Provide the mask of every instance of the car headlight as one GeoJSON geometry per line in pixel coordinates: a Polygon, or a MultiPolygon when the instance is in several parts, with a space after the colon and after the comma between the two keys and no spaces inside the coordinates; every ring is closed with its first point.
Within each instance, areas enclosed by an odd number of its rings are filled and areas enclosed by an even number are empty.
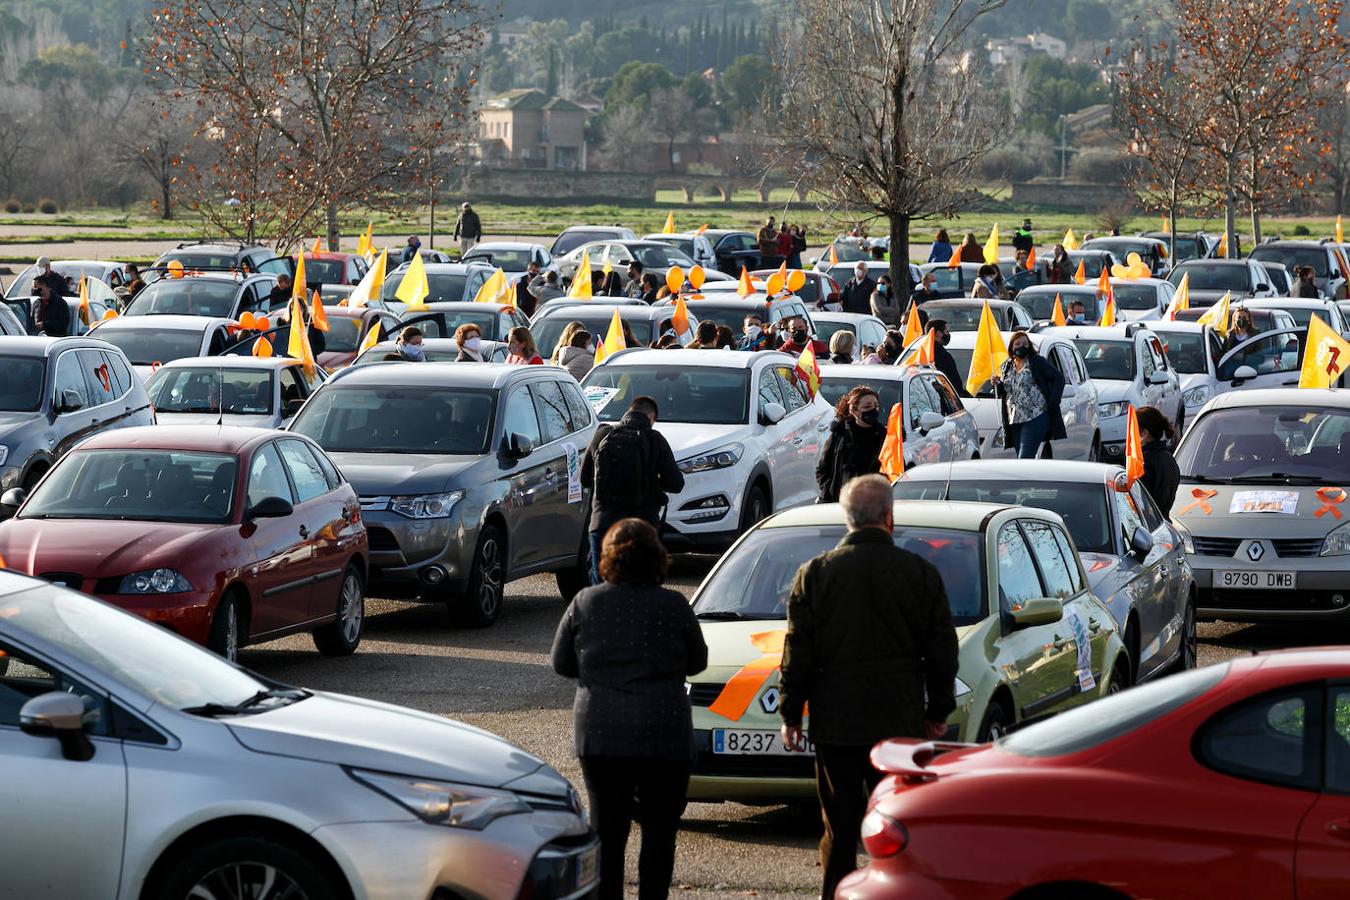
{"type": "Polygon", "coordinates": [[[507,791],[414,778],[348,768],[347,773],[357,782],[385,796],[427,823],[477,830],[481,830],[497,818],[530,811],[530,807],[516,795],[507,791]]]}
{"type": "Polygon", "coordinates": [[[1189,529],[1176,519],[1171,517],[1170,523],[1179,535],[1182,541],[1184,553],[1193,555],[1195,552],[1193,537],[1189,529]]]}
{"type": "Polygon", "coordinates": [[[1350,555],[1350,521],[1331,531],[1325,538],[1319,556],[1331,556],[1350,555]]]}
{"type": "Polygon", "coordinates": [[[413,519],[433,519],[449,517],[454,507],[463,497],[463,490],[443,493],[392,497],[389,509],[398,514],[413,519]]]}
{"type": "Polygon", "coordinates": [[[733,466],[740,460],[744,452],[744,446],[739,443],[731,443],[699,455],[679,461],[677,465],[681,472],[688,474],[705,471],[726,468],[733,466]]]}
{"type": "Polygon", "coordinates": [[[118,589],[118,594],[161,594],[189,592],[193,590],[192,584],[181,574],[175,570],[167,568],[159,568],[131,574],[123,578],[118,589]]]}
{"type": "Polygon", "coordinates": [[[0,466],[4,466],[7,461],[8,455],[8,447],[4,445],[0,445],[0,466]]]}
{"type": "Polygon", "coordinates": [[[1113,402],[1099,403],[1099,418],[1112,418],[1126,415],[1130,404],[1124,400],[1117,402],[1113,402]]]}
{"type": "Polygon", "coordinates": [[[1184,406],[1194,406],[1203,404],[1211,397],[1211,389],[1209,385],[1201,385],[1188,390],[1182,396],[1184,406]]]}
{"type": "Polygon", "coordinates": [[[22,474],[20,466],[10,468],[6,468],[0,476],[0,489],[7,490],[14,487],[19,486],[22,474]]]}

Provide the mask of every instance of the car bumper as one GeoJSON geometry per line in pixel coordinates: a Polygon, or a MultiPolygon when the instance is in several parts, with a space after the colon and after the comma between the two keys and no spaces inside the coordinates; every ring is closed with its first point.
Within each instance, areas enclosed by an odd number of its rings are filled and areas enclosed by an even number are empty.
{"type": "Polygon", "coordinates": [[[1350,619],[1350,556],[1291,558],[1268,557],[1255,565],[1243,559],[1192,554],[1187,556],[1196,579],[1198,601],[1197,614],[1203,618],[1242,621],[1321,619],[1350,619]],[[1219,588],[1215,586],[1215,573],[1222,570],[1247,570],[1263,572],[1292,572],[1295,578],[1295,588],[1276,590],[1219,588]]]}
{"type": "Polygon", "coordinates": [[[729,547],[739,536],[748,472],[742,472],[739,465],[724,470],[686,475],[685,489],[669,497],[662,534],[663,542],[672,550],[679,552],[722,551],[729,547]]]}
{"type": "Polygon", "coordinates": [[[369,541],[371,587],[395,597],[414,597],[427,588],[453,587],[467,582],[477,539],[477,526],[455,515],[445,519],[414,520],[388,511],[368,510],[363,499],[363,513],[369,541]]]}
{"type": "Polygon", "coordinates": [[[1101,445],[1100,456],[1102,462],[1113,463],[1119,462],[1124,459],[1125,449],[1125,445],[1124,441],[1103,441],[1101,445]]]}
{"type": "Polygon", "coordinates": [[[848,875],[841,883],[835,895],[840,900],[893,900],[981,900],[1006,897],[1017,890],[1018,885],[999,885],[950,879],[937,879],[913,870],[911,860],[903,852],[891,858],[871,861],[862,868],[848,875]]]}
{"type": "Polygon", "coordinates": [[[189,640],[204,646],[208,641],[212,617],[216,606],[216,597],[214,593],[193,593],[145,595],[133,594],[93,594],[97,599],[162,626],[189,640]]]}

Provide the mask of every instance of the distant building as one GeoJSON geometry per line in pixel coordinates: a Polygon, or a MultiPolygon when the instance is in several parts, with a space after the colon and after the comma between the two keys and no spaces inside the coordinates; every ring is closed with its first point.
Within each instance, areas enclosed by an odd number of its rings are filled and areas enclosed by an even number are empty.
{"type": "Polygon", "coordinates": [[[531,20],[523,17],[499,24],[495,30],[497,45],[503,49],[510,49],[513,45],[522,40],[527,36],[531,20]]]}
{"type": "Polygon", "coordinates": [[[479,109],[478,158],[482,163],[495,166],[565,170],[585,170],[587,151],[585,136],[586,109],[572,101],[548,96],[538,89],[516,89],[485,101],[479,109]]]}
{"type": "Polygon", "coordinates": [[[995,67],[1013,64],[1021,64],[1029,55],[1042,54],[1058,60],[1065,59],[1067,48],[1066,42],[1049,34],[1039,32],[1021,37],[988,39],[985,46],[990,64],[995,67]]]}

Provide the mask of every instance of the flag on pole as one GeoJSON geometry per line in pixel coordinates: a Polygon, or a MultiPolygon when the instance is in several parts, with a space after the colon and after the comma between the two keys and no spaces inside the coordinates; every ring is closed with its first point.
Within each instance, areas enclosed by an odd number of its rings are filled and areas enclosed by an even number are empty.
{"type": "Polygon", "coordinates": [[[292,298],[301,300],[303,303],[307,298],[307,289],[303,254],[297,254],[296,267],[292,288],[292,298]]]}
{"type": "Polygon", "coordinates": [[[592,276],[589,257],[589,251],[584,251],[568,291],[568,297],[576,299],[591,299],[593,295],[592,288],[592,276]]]}
{"type": "Polygon", "coordinates": [[[1034,245],[1029,251],[1025,267],[1026,271],[1031,272],[1035,270],[1036,260],[1036,253],[1034,245]]]}
{"type": "Polygon", "coordinates": [[[686,346],[695,338],[686,304],[683,295],[677,295],[671,321],[671,326],[682,346],[686,346]]]}
{"type": "Polygon", "coordinates": [[[746,267],[743,265],[736,293],[742,298],[747,297],[754,293],[754,287],[746,267]]]}
{"type": "Polygon", "coordinates": [[[287,351],[287,356],[302,360],[304,371],[308,377],[312,377],[315,371],[316,366],[308,336],[308,329],[304,321],[303,304],[302,300],[298,298],[293,298],[290,307],[289,339],[287,351]]]}
{"type": "Polygon", "coordinates": [[[710,223],[705,223],[696,230],[695,233],[696,236],[702,236],[708,229],[710,227],[710,223]]]}
{"type": "Polygon", "coordinates": [[[321,331],[326,332],[330,330],[326,314],[319,291],[315,290],[312,296],[311,317],[314,327],[321,331]]]}
{"type": "Polygon", "coordinates": [[[1110,282],[1108,270],[1104,267],[1097,285],[1097,295],[1106,297],[1103,306],[1103,310],[1099,324],[1104,327],[1116,325],[1116,306],[1113,288],[1110,282]]]}
{"type": "Polygon", "coordinates": [[[821,379],[820,369],[815,355],[813,342],[808,340],[807,344],[797,361],[795,367],[795,372],[798,382],[804,384],[813,400],[819,390],[821,379]]]}
{"type": "Polygon", "coordinates": [[[81,276],[79,290],[79,316],[80,320],[86,328],[92,325],[92,318],[88,286],[88,276],[81,276]]]}
{"type": "Polygon", "coordinates": [[[602,259],[602,271],[605,276],[608,276],[612,271],[612,265],[610,257],[610,249],[611,245],[606,244],[602,259]]]}
{"type": "Polygon", "coordinates": [[[667,235],[676,233],[675,220],[674,222],[673,211],[669,211],[662,233],[667,235]]]}
{"type": "Polygon", "coordinates": [[[1335,239],[1336,243],[1344,243],[1343,232],[1342,216],[1338,214],[1335,221],[1335,239]]]}
{"type": "Polygon", "coordinates": [[[395,297],[406,304],[406,310],[426,309],[425,299],[429,294],[429,287],[424,264],[420,253],[414,253],[407,270],[403,276],[396,292],[395,297]]]}
{"type": "Polygon", "coordinates": [[[1059,326],[1064,326],[1067,322],[1062,302],[1061,295],[1057,292],[1051,318],[1052,324],[1059,326]]]}
{"type": "Polygon", "coordinates": [[[903,365],[928,366],[935,365],[936,331],[930,329],[924,338],[919,341],[914,350],[908,357],[899,364],[903,365]]]}
{"type": "Polygon", "coordinates": [[[912,299],[906,314],[904,335],[902,346],[908,347],[922,336],[923,330],[918,311],[917,303],[912,299]]]}
{"type": "Polygon", "coordinates": [[[357,357],[374,348],[379,343],[380,337],[380,323],[378,319],[372,323],[371,327],[357,349],[357,357]]]}
{"type": "Polygon", "coordinates": [[[358,234],[357,255],[364,257],[368,254],[370,248],[365,231],[358,234]]]}
{"type": "Polygon", "coordinates": [[[316,236],[314,244],[310,253],[317,254],[322,252],[322,236],[316,236]]]}
{"type": "Polygon", "coordinates": [[[623,332],[622,321],[617,308],[613,314],[605,340],[597,342],[595,360],[595,365],[599,365],[604,359],[626,348],[626,344],[623,332]]]}
{"type": "Polygon", "coordinates": [[[889,414],[886,435],[879,455],[880,463],[880,472],[885,475],[894,483],[904,472],[902,410],[901,404],[897,403],[892,406],[889,414]]]}
{"type": "Polygon", "coordinates": [[[829,248],[829,262],[831,266],[838,266],[839,261],[835,245],[832,241],[829,248]]]}
{"type": "Polygon", "coordinates": [[[1226,337],[1231,327],[1230,307],[1231,303],[1231,293],[1226,291],[1222,298],[1200,317],[1197,321],[1202,324],[1207,324],[1222,337],[1226,337]]]}
{"type": "Polygon", "coordinates": [[[959,250],[958,248],[954,248],[945,265],[946,268],[959,268],[961,264],[959,250]]]}
{"type": "Polygon", "coordinates": [[[1334,386],[1350,362],[1350,343],[1329,327],[1318,314],[1313,314],[1308,326],[1307,341],[1298,387],[1303,388],[1328,388],[1334,386]]]}
{"type": "Polygon", "coordinates": [[[515,291],[507,278],[503,270],[499,267],[486,279],[477,292],[474,299],[474,303],[486,303],[515,306],[515,291]]]}
{"type": "Polygon", "coordinates": [[[973,396],[995,375],[999,372],[1008,358],[1008,350],[990,307],[986,299],[982,309],[966,384],[967,391],[973,396]]]}
{"type": "Polygon", "coordinates": [[[1216,253],[1217,258],[1228,258],[1229,253],[1228,246],[1228,236],[1226,231],[1221,237],[1216,253]]]}
{"type": "Polygon", "coordinates": [[[1169,305],[1164,314],[1164,320],[1175,320],[1177,313],[1190,308],[1189,299],[1189,273],[1184,271],[1183,276],[1169,305]]]}
{"type": "Polygon", "coordinates": [[[347,301],[348,308],[358,308],[365,307],[371,300],[379,299],[382,293],[385,279],[387,260],[387,249],[380,253],[347,301]]]}
{"type": "Polygon", "coordinates": [[[1128,408],[1126,444],[1126,471],[1127,481],[1132,484],[1143,476],[1145,467],[1142,452],[1142,445],[1135,407],[1131,404],[1128,408]]]}
{"type": "Polygon", "coordinates": [[[989,238],[984,247],[983,254],[984,263],[997,265],[999,257],[999,235],[998,224],[994,223],[989,238]]]}
{"type": "Polygon", "coordinates": [[[1065,250],[1070,251],[1079,249],[1079,244],[1075,236],[1072,228],[1067,230],[1061,243],[1065,250]]]}
{"type": "Polygon", "coordinates": [[[1078,284],[1082,285],[1086,284],[1087,276],[1086,278],[1085,260],[1080,260],[1078,267],[1074,276],[1074,281],[1078,284]]]}

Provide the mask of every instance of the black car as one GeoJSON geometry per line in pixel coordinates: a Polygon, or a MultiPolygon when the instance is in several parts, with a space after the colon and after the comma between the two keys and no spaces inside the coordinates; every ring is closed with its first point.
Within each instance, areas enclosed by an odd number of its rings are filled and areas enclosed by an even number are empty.
{"type": "Polygon", "coordinates": [[[209,271],[235,271],[247,273],[262,273],[294,275],[295,271],[294,259],[290,257],[280,257],[270,248],[238,242],[195,242],[183,243],[161,255],[152,266],[142,274],[147,282],[164,276],[171,262],[180,263],[186,270],[209,271]]]}
{"type": "Polygon", "coordinates": [[[729,229],[709,229],[703,233],[713,247],[717,268],[725,273],[738,276],[743,265],[749,272],[761,267],[761,257],[756,235],[748,231],[729,229]]]}

